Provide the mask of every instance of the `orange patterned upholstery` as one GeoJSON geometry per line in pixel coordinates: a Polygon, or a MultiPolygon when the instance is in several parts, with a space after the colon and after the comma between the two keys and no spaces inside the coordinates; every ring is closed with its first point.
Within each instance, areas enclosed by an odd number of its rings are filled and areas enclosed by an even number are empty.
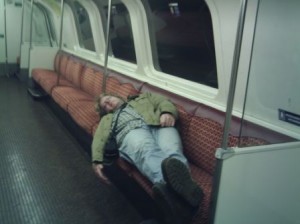
{"type": "Polygon", "coordinates": [[[94,125],[99,123],[100,120],[99,115],[95,110],[94,103],[95,105],[94,101],[87,101],[83,100],[77,101],[77,100],[69,103],[68,107],[68,111],[73,120],[88,133],[91,135],[93,134],[93,127],[94,125]]]}
{"type": "MultiPolygon", "coordinates": [[[[66,71],[60,76],[59,86],[57,83],[57,74],[53,72],[37,71],[44,73],[36,76],[43,76],[44,81],[39,83],[51,96],[56,103],[67,112],[78,125],[89,134],[93,136],[100,120],[99,115],[95,110],[95,97],[101,93],[103,80],[103,73],[101,69],[91,64],[86,64],[73,56],[70,56],[62,54],[60,57],[61,60],[59,64],[60,72],[66,71]]],[[[131,83],[121,83],[117,78],[108,77],[106,87],[108,92],[113,92],[125,98],[129,95],[133,95],[138,94],[138,89],[137,91],[131,83]]]]}
{"type": "Polygon", "coordinates": [[[62,54],[60,57],[59,65],[59,69],[58,74],[63,76],[66,77],[66,70],[68,62],[70,56],[66,54],[62,54]]]}
{"type": "Polygon", "coordinates": [[[36,68],[32,70],[32,77],[36,82],[40,84],[42,79],[47,79],[53,77],[51,76],[56,77],[57,77],[57,73],[55,71],[47,69],[40,68],[36,68]]]}
{"type": "Polygon", "coordinates": [[[254,146],[263,145],[265,145],[269,144],[268,141],[265,140],[260,138],[255,137],[243,136],[234,136],[230,135],[229,137],[228,146],[231,147],[236,147],[236,146],[240,148],[254,146]]]}
{"type": "Polygon", "coordinates": [[[113,93],[118,95],[125,99],[130,95],[135,95],[139,93],[130,83],[120,83],[120,81],[113,77],[108,77],[106,85],[106,92],[109,93],[113,93]]]}
{"type": "Polygon", "coordinates": [[[177,127],[179,131],[182,141],[185,142],[186,140],[189,127],[192,117],[192,115],[187,112],[183,107],[184,106],[176,105],[179,115],[179,117],[177,123],[177,127]]]}
{"type": "Polygon", "coordinates": [[[268,144],[268,141],[255,137],[243,136],[239,138],[239,143],[237,145],[240,147],[246,147],[253,146],[264,145],[268,144]]]}
{"type": "Polygon", "coordinates": [[[70,57],[70,58],[67,63],[65,72],[64,77],[69,81],[73,83],[76,87],[80,87],[80,81],[82,72],[84,65],[80,61],[75,59],[74,57],[70,57]]]}
{"type": "Polygon", "coordinates": [[[215,150],[220,147],[221,143],[223,130],[220,124],[210,119],[198,117],[194,116],[191,120],[187,134],[186,141],[184,141],[184,150],[185,154],[190,161],[199,167],[200,167],[212,175],[214,170],[215,162],[215,150]]]}
{"type": "MultiPolygon", "coordinates": [[[[67,67],[67,63],[69,62],[69,55],[60,51],[56,54],[56,56],[54,62],[54,70],[38,68],[34,68],[32,71],[32,77],[35,81],[38,84],[50,95],[52,91],[53,88],[57,85],[69,86],[73,86],[72,80],[68,80],[65,78],[66,73],[65,72],[67,67]]],[[[76,71],[77,66],[75,66],[75,69],[69,69],[68,73],[73,73],[73,71],[76,71]]],[[[69,63],[73,64],[73,62],[69,63]]]]}
{"type": "MultiPolygon", "coordinates": [[[[205,105],[187,99],[162,89],[120,74],[112,73],[108,77],[106,83],[106,93],[113,93],[125,98],[130,95],[135,95],[141,92],[154,92],[163,95],[172,101],[178,109],[179,117],[177,124],[182,140],[184,153],[188,159],[192,176],[203,190],[205,196],[203,201],[192,222],[194,224],[207,224],[209,219],[209,209],[211,198],[213,176],[216,162],[215,155],[216,149],[220,147],[223,133],[224,112],[218,111],[205,105]]],[[[99,115],[95,110],[94,103],[94,98],[102,92],[103,76],[103,71],[101,67],[84,61],[61,51],[59,51],[55,59],[53,71],[44,69],[32,69],[32,78],[48,93],[59,106],[65,110],[78,125],[93,137],[100,121],[99,115]],[[57,82],[58,74],[60,74],[59,84],[57,82]]],[[[228,147],[238,146],[243,147],[266,144],[268,143],[266,140],[254,137],[245,136],[237,137],[239,130],[239,122],[235,121],[234,126],[229,135],[228,147]]],[[[135,167],[119,157],[117,164],[147,192],[152,197],[152,183],[139,172],[135,167]]]]}
{"type": "Polygon", "coordinates": [[[51,95],[53,88],[58,85],[59,86],[66,86],[73,87],[73,84],[69,81],[65,79],[62,77],[52,76],[52,77],[45,78],[45,77],[41,80],[40,85],[49,95],[51,95]]]}
{"type": "Polygon", "coordinates": [[[72,102],[79,101],[93,101],[93,97],[78,88],[66,86],[57,86],[53,88],[52,93],[52,97],[55,102],[66,111],[68,110],[68,105],[72,102]]]}
{"type": "Polygon", "coordinates": [[[55,76],[57,76],[59,69],[60,58],[62,54],[61,50],[60,52],[57,53],[54,60],[54,68],[52,69],[36,68],[32,69],[32,78],[38,83],[40,83],[41,79],[48,79],[48,77],[55,76]]]}
{"type": "Polygon", "coordinates": [[[81,89],[86,92],[90,94],[92,96],[99,96],[102,90],[103,78],[103,73],[100,69],[96,70],[92,67],[90,66],[86,66],[81,77],[81,89]]]}

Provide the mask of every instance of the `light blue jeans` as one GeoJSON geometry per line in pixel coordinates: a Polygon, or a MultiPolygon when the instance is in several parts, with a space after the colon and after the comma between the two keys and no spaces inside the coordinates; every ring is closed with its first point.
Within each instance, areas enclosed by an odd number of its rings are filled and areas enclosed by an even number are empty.
{"type": "Polygon", "coordinates": [[[146,176],[152,183],[164,182],[162,174],[161,165],[162,162],[165,158],[172,157],[176,158],[182,162],[187,165],[187,160],[182,152],[182,143],[178,132],[176,128],[172,127],[161,127],[143,126],[143,127],[136,129],[131,130],[125,137],[119,149],[120,153],[120,156],[136,166],[142,174],[146,176]]]}

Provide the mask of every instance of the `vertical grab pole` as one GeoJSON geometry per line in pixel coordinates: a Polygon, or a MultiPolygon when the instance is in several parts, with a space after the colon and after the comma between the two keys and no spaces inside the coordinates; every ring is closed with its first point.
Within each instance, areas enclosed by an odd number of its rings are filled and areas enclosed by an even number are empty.
{"type": "Polygon", "coordinates": [[[60,33],[59,46],[59,50],[61,50],[62,46],[63,29],[63,22],[64,6],[64,0],[61,0],[61,13],[60,28],[60,33]]]}
{"type": "MultiPolygon", "coordinates": [[[[231,123],[231,119],[235,92],[237,76],[241,49],[244,25],[245,18],[247,5],[247,0],[241,0],[241,4],[239,17],[236,36],[234,55],[232,66],[231,77],[227,102],[226,114],[224,123],[223,136],[221,146],[222,149],[226,151],[228,143],[229,130],[231,123]]],[[[222,167],[223,162],[221,159],[217,159],[213,180],[212,198],[211,203],[211,214],[209,222],[214,223],[216,213],[218,196],[219,191],[222,167]]]]}
{"type": "Polygon", "coordinates": [[[104,72],[104,79],[102,85],[102,92],[105,93],[106,91],[106,82],[108,74],[107,70],[108,58],[109,45],[110,41],[109,42],[110,34],[110,27],[111,11],[111,0],[108,0],[108,14],[107,19],[106,36],[106,44],[105,55],[104,72]]]}
{"type": "Polygon", "coordinates": [[[5,73],[7,77],[9,77],[8,70],[8,54],[7,39],[7,27],[6,20],[7,22],[6,15],[7,17],[6,9],[7,11],[6,6],[6,0],[4,0],[4,25],[5,41],[5,73]]]}
{"type": "MultiPolygon", "coordinates": [[[[64,19],[63,21],[64,13],[64,0],[61,0],[61,10],[60,25],[60,31],[59,46],[59,52],[62,48],[62,44],[63,32],[63,25],[64,19]]],[[[59,85],[60,75],[61,75],[60,72],[60,68],[61,60],[59,60],[59,69],[57,79],[57,85],[59,85]]]]}
{"type": "Polygon", "coordinates": [[[25,9],[24,4],[24,0],[22,0],[22,9],[21,24],[21,30],[20,45],[19,58],[20,56],[19,61],[20,64],[19,65],[21,70],[21,56],[22,48],[23,40],[24,24],[24,17],[25,11],[24,13],[25,9]]]}
{"type": "Polygon", "coordinates": [[[246,85],[245,94],[245,98],[242,111],[243,111],[241,119],[241,127],[239,133],[240,137],[242,133],[242,129],[244,121],[245,111],[247,99],[248,90],[249,84],[250,72],[252,64],[253,54],[254,43],[256,34],[256,30],[257,24],[258,16],[260,5],[261,0],[258,0],[257,4],[255,20],[254,30],[252,39],[253,41],[251,48],[250,59],[248,71],[248,75],[246,85]]]}
{"type": "Polygon", "coordinates": [[[31,59],[30,55],[32,48],[33,44],[32,43],[32,37],[33,25],[32,27],[33,21],[33,1],[35,0],[31,0],[31,11],[30,26],[30,42],[28,54],[28,77],[30,74],[29,75],[30,69],[30,57],[31,59]]]}
{"type": "Polygon", "coordinates": [[[228,141],[229,130],[231,123],[232,112],[233,108],[234,100],[236,85],[238,71],[240,56],[242,41],[244,26],[246,11],[247,5],[247,1],[249,0],[242,0],[241,4],[241,8],[239,18],[238,26],[235,45],[234,56],[232,66],[231,77],[228,96],[227,101],[226,115],[224,124],[223,135],[222,141],[221,148],[226,150],[227,149],[228,141]]]}

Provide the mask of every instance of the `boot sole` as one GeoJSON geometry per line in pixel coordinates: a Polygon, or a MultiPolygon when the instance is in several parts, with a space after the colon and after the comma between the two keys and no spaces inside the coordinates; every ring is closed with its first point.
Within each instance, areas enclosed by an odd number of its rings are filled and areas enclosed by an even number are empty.
{"type": "Polygon", "coordinates": [[[178,194],[189,204],[194,207],[199,206],[203,198],[203,193],[201,188],[192,179],[189,171],[185,164],[178,160],[174,158],[169,158],[165,160],[164,160],[162,164],[162,172],[165,180],[170,188],[178,194]]]}

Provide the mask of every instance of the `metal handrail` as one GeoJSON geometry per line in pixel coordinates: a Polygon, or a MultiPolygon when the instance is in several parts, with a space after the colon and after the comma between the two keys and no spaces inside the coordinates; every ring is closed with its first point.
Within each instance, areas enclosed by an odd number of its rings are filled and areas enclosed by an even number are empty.
{"type": "Polygon", "coordinates": [[[111,0],[108,0],[108,14],[107,19],[106,36],[106,44],[105,55],[104,72],[102,87],[102,92],[105,93],[106,91],[106,82],[108,75],[108,71],[107,67],[108,61],[108,56],[109,46],[110,40],[109,42],[110,34],[110,29],[111,11],[111,0]]]}
{"type": "MultiPolygon", "coordinates": [[[[22,47],[23,41],[23,37],[24,27],[23,29],[24,25],[24,17],[25,11],[24,0],[22,0],[22,10],[21,25],[21,31],[20,46],[20,50],[19,54],[21,58],[22,47]]],[[[20,61],[21,63],[21,60],[20,61]]]]}
{"type": "MultiPolygon", "coordinates": [[[[242,128],[243,128],[245,112],[247,100],[248,89],[249,85],[250,72],[252,64],[253,54],[254,43],[252,44],[251,48],[250,59],[248,70],[248,74],[246,84],[245,95],[245,99],[243,104],[243,108],[242,111],[243,111],[241,119],[241,127],[239,131],[239,136],[241,136],[242,132],[242,128]]],[[[258,18],[258,14],[260,6],[261,0],[258,0],[256,12],[254,28],[253,37],[252,36],[253,43],[254,41],[255,40],[256,32],[257,22],[258,18]]],[[[238,145],[240,145],[240,137],[239,140],[238,145]]]]}
{"type": "Polygon", "coordinates": [[[31,0],[31,11],[30,26],[30,41],[28,55],[28,68],[30,68],[30,62],[31,56],[30,58],[30,53],[32,49],[32,33],[33,25],[32,27],[33,19],[33,1],[35,0],[31,0]]]}
{"type": "Polygon", "coordinates": [[[60,28],[60,33],[59,46],[59,50],[61,50],[62,46],[62,37],[63,25],[63,21],[64,7],[64,0],[61,0],[61,19],[60,23],[61,21],[60,28]]]}
{"type": "MultiPolygon", "coordinates": [[[[245,18],[247,6],[247,0],[242,0],[241,3],[239,18],[237,30],[235,46],[234,55],[232,66],[231,77],[227,102],[226,114],[224,124],[223,130],[223,134],[221,146],[222,150],[227,150],[229,133],[229,129],[231,124],[231,120],[234,100],[237,77],[241,49],[243,33],[245,18]]],[[[214,224],[215,215],[217,207],[217,203],[219,191],[220,184],[221,174],[223,163],[222,159],[217,159],[213,180],[213,184],[211,204],[211,214],[209,222],[214,224]]]]}
{"type": "Polygon", "coordinates": [[[5,72],[6,76],[10,77],[9,76],[8,71],[8,56],[7,41],[7,31],[6,16],[7,16],[6,13],[6,0],[4,0],[4,25],[5,41],[5,72]]]}
{"type": "Polygon", "coordinates": [[[242,0],[241,4],[241,8],[238,23],[238,28],[237,30],[235,46],[234,55],[232,66],[231,77],[228,96],[227,101],[226,113],[224,125],[222,142],[221,147],[222,149],[226,150],[228,145],[228,141],[229,131],[231,123],[232,112],[233,110],[234,98],[235,94],[237,77],[239,64],[240,56],[244,27],[245,19],[247,4],[248,0],[242,0]]]}
{"type": "Polygon", "coordinates": [[[41,11],[44,16],[46,25],[47,32],[48,36],[49,42],[50,47],[53,47],[52,40],[53,38],[52,37],[51,30],[50,25],[51,27],[49,20],[47,12],[43,5],[39,4],[41,3],[36,3],[36,5],[41,11]]]}
{"type": "MultiPolygon", "coordinates": [[[[62,48],[62,44],[63,28],[63,23],[64,7],[64,0],[61,0],[61,10],[60,25],[60,31],[59,46],[59,52],[62,48]]],[[[59,71],[55,71],[58,73],[57,78],[57,85],[59,85],[60,76],[61,76],[60,70],[61,60],[59,60],[59,71]]]]}

